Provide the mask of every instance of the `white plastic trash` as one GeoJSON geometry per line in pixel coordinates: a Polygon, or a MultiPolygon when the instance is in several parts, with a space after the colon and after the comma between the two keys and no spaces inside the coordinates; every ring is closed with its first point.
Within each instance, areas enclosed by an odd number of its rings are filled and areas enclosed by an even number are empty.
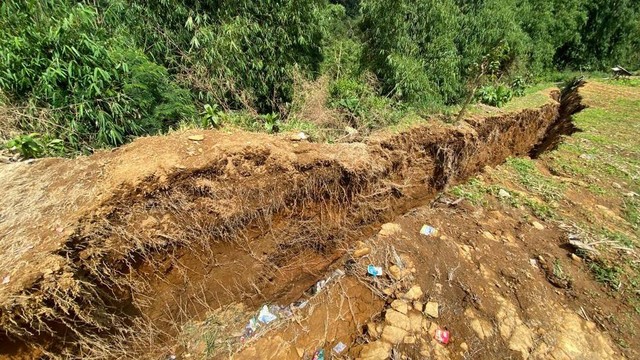
{"type": "Polygon", "coordinates": [[[368,265],[367,270],[368,274],[369,274],[375,277],[377,276],[381,276],[383,273],[382,267],[378,266],[370,265],[368,265]]]}
{"type": "Polygon", "coordinates": [[[341,353],[345,350],[347,346],[344,343],[340,342],[334,346],[333,350],[336,354],[340,354],[341,353]]]}
{"type": "Polygon", "coordinates": [[[420,231],[420,234],[427,236],[434,236],[437,234],[437,230],[433,227],[428,225],[423,225],[420,231]]]}
{"type": "Polygon", "coordinates": [[[270,311],[267,305],[264,305],[260,311],[258,318],[259,321],[265,324],[267,324],[277,319],[277,316],[270,312],[270,311]]]}

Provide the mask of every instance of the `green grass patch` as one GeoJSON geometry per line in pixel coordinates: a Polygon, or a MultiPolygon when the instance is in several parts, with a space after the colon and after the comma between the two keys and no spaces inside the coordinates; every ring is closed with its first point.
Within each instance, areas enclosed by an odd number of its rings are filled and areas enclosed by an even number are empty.
{"type": "Polygon", "coordinates": [[[490,190],[479,178],[474,178],[464,184],[458,185],[450,189],[450,193],[459,198],[463,198],[469,201],[475,205],[482,205],[486,203],[484,197],[490,190]]]}
{"type": "Polygon", "coordinates": [[[507,165],[514,170],[517,175],[517,181],[525,187],[526,189],[539,195],[546,201],[556,201],[562,198],[566,186],[545,176],[536,169],[534,160],[519,158],[512,158],[507,161],[507,165]]]}
{"type": "Polygon", "coordinates": [[[623,270],[620,266],[616,265],[609,264],[605,261],[600,260],[596,260],[589,263],[589,267],[595,278],[599,282],[616,291],[619,289],[621,282],[621,278],[623,270]]]}

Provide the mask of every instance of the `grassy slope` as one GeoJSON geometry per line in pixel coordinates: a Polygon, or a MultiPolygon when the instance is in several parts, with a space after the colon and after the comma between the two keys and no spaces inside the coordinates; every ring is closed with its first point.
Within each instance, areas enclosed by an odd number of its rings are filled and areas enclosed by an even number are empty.
{"type": "MultiPolygon", "coordinates": [[[[554,152],[546,154],[539,160],[521,159],[512,159],[487,176],[481,176],[450,190],[455,195],[464,197],[478,204],[484,203],[489,195],[497,196],[501,189],[506,189],[512,197],[499,197],[502,202],[525,209],[534,217],[559,224],[573,226],[576,232],[581,233],[583,241],[594,243],[600,254],[593,256],[582,255],[587,259],[585,268],[591,271],[592,279],[608,290],[609,294],[621,302],[623,310],[618,315],[623,323],[625,318],[640,316],[640,196],[640,140],[640,79],[619,81],[607,80],[592,80],[582,91],[589,108],[576,116],[576,122],[583,131],[571,137],[554,152]]],[[[539,92],[533,92],[506,108],[539,102],[539,92]]]]}

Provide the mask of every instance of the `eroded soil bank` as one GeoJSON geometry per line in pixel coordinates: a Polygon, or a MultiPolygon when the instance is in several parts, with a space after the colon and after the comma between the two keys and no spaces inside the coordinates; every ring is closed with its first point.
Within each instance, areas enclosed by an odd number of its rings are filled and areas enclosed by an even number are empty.
{"type": "Polygon", "coordinates": [[[143,356],[134,349],[146,349],[172,338],[186,321],[200,317],[211,310],[242,301],[250,310],[265,302],[291,302],[323,276],[355,241],[375,233],[381,224],[434,198],[439,191],[511,156],[535,155],[554,147],[562,136],[574,132],[570,116],[581,108],[577,87],[564,92],[558,101],[539,108],[482,119],[468,119],[466,125],[450,126],[434,122],[416,126],[396,134],[380,133],[361,143],[327,145],[292,141],[264,135],[205,131],[203,140],[190,140],[192,132],[140,139],[120,149],[74,160],[52,159],[2,166],[0,177],[3,184],[0,221],[1,278],[6,279],[0,287],[0,328],[8,337],[1,339],[3,355],[29,357],[41,350],[64,356],[96,357],[143,356]]]}

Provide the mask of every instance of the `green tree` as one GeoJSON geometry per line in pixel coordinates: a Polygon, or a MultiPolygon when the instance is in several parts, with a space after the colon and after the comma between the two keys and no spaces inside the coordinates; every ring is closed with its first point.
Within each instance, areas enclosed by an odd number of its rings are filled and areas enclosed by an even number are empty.
{"type": "Polygon", "coordinates": [[[366,0],[361,2],[363,39],[364,43],[363,64],[381,78],[383,93],[393,94],[412,102],[440,102],[451,103],[457,99],[461,83],[459,68],[460,57],[455,41],[456,35],[460,29],[460,14],[457,7],[453,1],[422,0],[416,1],[401,0],[390,2],[382,0],[366,0]]]}

